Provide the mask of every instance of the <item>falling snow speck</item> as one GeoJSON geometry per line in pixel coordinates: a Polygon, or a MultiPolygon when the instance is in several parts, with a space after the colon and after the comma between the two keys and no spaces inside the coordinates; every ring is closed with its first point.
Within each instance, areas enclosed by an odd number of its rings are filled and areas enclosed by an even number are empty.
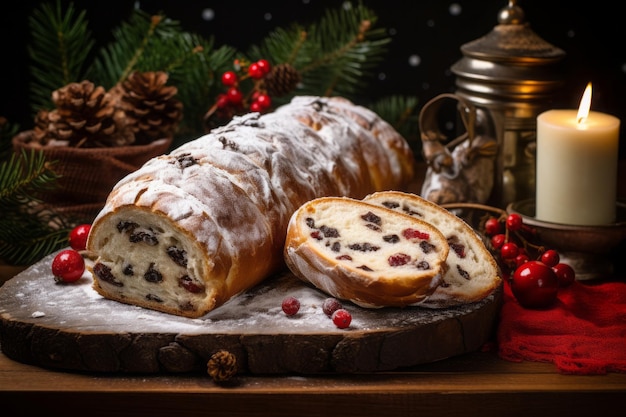
{"type": "Polygon", "coordinates": [[[378,74],[378,80],[383,81],[386,79],[386,74],[383,72],[382,72],[378,74]]]}
{"type": "Polygon", "coordinates": [[[429,19],[426,21],[426,25],[429,27],[434,27],[435,25],[435,21],[433,19],[429,19]]]}
{"type": "Polygon", "coordinates": [[[264,14],[264,20],[268,21],[272,20],[272,14],[268,12],[264,14]]]}
{"type": "Polygon", "coordinates": [[[449,7],[449,13],[453,16],[457,16],[461,14],[462,10],[462,8],[460,4],[458,3],[451,3],[449,7]]]}
{"type": "Polygon", "coordinates": [[[208,21],[212,21],[215,17],[215,12],[213,9],[207,8],[202,10],[202,14],[201,15],[203,20],[208,21]]]}
{"type": "Polygon", "coordinates": [[[419,66],[421,63],[421,57],[418,55],[414,55],[416,54],[409,56],[409,60],[408,61],[410,66],[415,67],[419,66]]]}

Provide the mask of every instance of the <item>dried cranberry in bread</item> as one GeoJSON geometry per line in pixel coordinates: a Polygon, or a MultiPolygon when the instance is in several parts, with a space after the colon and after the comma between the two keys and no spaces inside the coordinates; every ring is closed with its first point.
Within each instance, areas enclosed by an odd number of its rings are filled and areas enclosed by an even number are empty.
{"type": "Polygon", "coordinates": [[[335,195],[362,198],[369,193],[390,187],[400,188],[412,181],[414,157],[406,141],[389,125],[369,111],[340,98],[298,97],[290,103],[264,115],[255,113],[240,117],[200,138],[190,141],[168,154],[154,158],[116,184],[110,194],[104,207],[93,222],[87,247],[97,258],[92,269],[95,290],[107,298],[164,312],[189,317],[200,317],[284,267],[283,251],[288,221],[293,212],[305,202],[320,196],[335,195]]]}
{"type": "Polygon", "coordinates": [[[434,203],[415,194],[396,191],[384,191],[371,194],[364,199],[367,203],[380,205],[423,220],[432,224],[444,234],[448,242],[450,249],[447,260],[448,268],[439,287],[419,305],[424,307],[441,308],[464,304],[481,300],[491,294],[501,284],[501,276],[499,268],[495,260],[476,231],[462,219],[453,213],[434,203]]]}
{"type": "Polygon", "coordinates": [[[344,197],[322,197],[306,203],[293,214],[288,227],[284,254],[287,265],[296,276],[330,295],[367,308],[376,308],[392,306],[401,307],[416,304],[432,293],[439,284],[444,268],[449,248],[444,235],[432,225],[385,208],[344,197]]]}

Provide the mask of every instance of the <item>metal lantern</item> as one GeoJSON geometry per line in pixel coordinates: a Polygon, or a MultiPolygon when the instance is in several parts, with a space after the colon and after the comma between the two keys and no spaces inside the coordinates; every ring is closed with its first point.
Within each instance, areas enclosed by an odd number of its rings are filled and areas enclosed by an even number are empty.
{"type": "Polygon", "coordinates": [[[563,85],[561,64],[565,55],[564,51],[548,43],[531,30],[523,11],[513,0],[499,12],[498,23],[487,35],[461,46],[462,58],[450,68],[456,76],[456,94],[470,102],[489,119],[494,129],[498,146],[492,199],[495,204],[504,206],[512,202],[535,196],[535,160],[536,116],[552,106],[563,85]]]}

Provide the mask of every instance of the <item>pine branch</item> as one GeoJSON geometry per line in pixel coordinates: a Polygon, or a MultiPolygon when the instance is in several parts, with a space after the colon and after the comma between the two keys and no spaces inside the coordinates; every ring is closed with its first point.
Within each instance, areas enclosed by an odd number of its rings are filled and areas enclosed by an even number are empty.
{"type": "Polygon", "coordinates": [[[20,128],[18,124],[9,122],[8,120],[0,116],[0,161],[8,160],[13,153],[12,142],[12,138],[18,134],[20,128]]]}
{"type": "Polygon", "coordinates": [[[201,37],[183,30],[178,22],[161,15],[151,16],[139,9],[135,9],[129,19],[113,31],[114,41],[101,51],[94,63],[89,75],[91,79],[108,88],[118,83],[134,71],[163,71],[169,74],[168,84],[176,86],[178,91],[178,97],[184,104],[185,117],[181,123],[179,131],[181,135],[197,136],[203,129],[202,116],[216,93],[215,82],[216,74],[224,71],[227,65],[231,63],[235,53],[234,49],[227,46],[215,50],[213,39],[201,37]]]}
{"type": "Polygon", "coordinates": [[[53,189],[59,176],[51,169],[55,162],[48,162],[45,157],[44,153],[40,151],[31,150],[30,153],[23,151],[19,154],[12,154],[8,161],[3,161],[0,165],[0,207],[3,211],[7,211],[16,206],[22,205],[30,201],[39,201],[37,196],[40,191],[53,189]]]}
{"type": "Polygon", "coordinates": [[[385,37],[384,30],[374,28],[377,18],[373,12],[360,4],[354,7],[343,8],[339,10],[328,10],[323,18],[316,24],[311,25],[307,31],[310,42],[317,46],[318,54],[311,62],[300,70],[303,75],[303,84],[305,88],[301,95],[314,92],[306,89],[308,85],[315,85],[324,86],[324,90],[316,93],[323,95],[337,95],[350,96],[365,86],[365,82],[371,75],[370,71],[381,61],[385,52],[385,46],[390,42],[390,38],[385,37]]]}
{"type": "Polygon", "coordinates": [[[51,189],[55,186],[58,176],[52,169],[53,163],[46,161],[43,152],[31,150],[28,154],[25,150],[18,154],[13,154],[7,161],[3,161],[0,165],[0,210],[3,214],[0,218],[0,259],[14,265],[25,265],[33,263],[55,250],[67,244],[67,239],[70,228],[62,218],[49,210],[38,200],[37,196],[40,191],[51,189]]]}
{"type": "MultiPolygon", "coordinates": [[[[266,37],[259,46],[251,46],[248,55],[253,58],[271,57],[274,63],[289,62],[302,74],[301,88],[295,93],[300,94],[325,95],[341,95],[349,97],[364,87],[367,79],[386,53],[386,46],[391,40],[385,33],[384,29],[374,28],[378,17],[360,3],[355,6],[345,7],[335,10],[327,10],[325,15],[317,22],[305,27],[295,24],[286,29],[280,28],[275,30],[266,37]]],[[[285,97],[282,101],[288,101],[291,97],[285,97]]]]}
{"type": "Polygon", "coordinates": [[[219,75],[231,66],[236,52],[233,48],[226,46],[214,50],[212,41],[193,34],[183,33],[178,36],[167,39],[170,45],[168,49],[179,53],[173,56],[165,70],[169,73],[168,83],[177,87],[178,91],[177,97],[184,103],[185,117],[180,126],[179,135],[195,136],[204,129],[203,116],[206,110],[211,104],[216,93],[219,75]]]}
{"type": "Polygon", "coordinates": [[[40,7],[34,10],[29,20],[29,24],[32,34],[32,41],[28,49],[31,62],[30,70],[33,80],[30,86],[31,105],[34,112],[42,108],[52,108],[51,93],[62,86],[83,78],[87,60],[95,44],[88,27],[84,10],[77,15],[73,3],[69,4],[67,10],[62,10],[61,1],[57,0],[55,7],[47,3],[42,3],[40,7]]]}
{"type": "Polygon", "coordinates": [[[134,9],[129,19],[113,30],[113,41],[106,47],[101,50],[89,73],[90,79],[106,87],[110,88],[126,78],[134,71],[168,71],[175,63],[180,61],[181,55],[190,53],[197,45],[190,46],[180,39],[186,35],[178,22],[161,15],[150,15],[140,9],[134,9]],[[184,44],[184,49],[179,48],[184,44]]]}
{"type": "Polygon", "coordinates": [[[50,216],[36,215],[29,214],[13,218],[12,217],[0,219],[0,230],[4,230],[0,236],[0,259],[9,264],[14,265],[30,265],[35,263],[47,255],[68,245],[68,237],[71,229],[67,227],[60,228],[46,227],[45,218],[50,216]]]}
{"type": "Polygon", "coordinates": [[[416,155],[421,155],[422,144],[419,134],[419,118],[418,99],[414,96],[408,96],[392,95],[380,99],[373,103],[370,103],[368,107],[391,125],[405,138],[416,155]]]}

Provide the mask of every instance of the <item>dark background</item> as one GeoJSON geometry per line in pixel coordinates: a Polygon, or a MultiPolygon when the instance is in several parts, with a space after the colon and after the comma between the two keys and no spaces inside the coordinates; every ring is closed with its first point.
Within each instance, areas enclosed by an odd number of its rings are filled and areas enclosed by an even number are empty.
{"type": "MultiPolygon", "coordinates": [[[[381,64],[366,93],[373,98],[394,94],[416,95],[421,105],[440,93],[454,91],[455,76],[450,71],[450,66],[462,57],[460,46],[487,34],[497,23],[498,12],[508,3],[504,0],[419,0],[411,1],[389,0],[362,0],[379,18],[377,26],[386,28],[393,39],[385,62],[381,64]],[[417,58],[418,65],[411,64],[411,57],[417,58]]],[[[610,0],[579,3],[561,0],[523,0],[519,2],[532,29],[545,40],[566,52],[563,76],[565,83],[562,96],[554,102],[561,107],[576,108],[587,81],[593,83],[592,109],[612,114],[622,119],[620,157],[625,156],[626,90],[626,36],[623,15],[610,0]]],[[[327,9],[341,7],[342,1],[306,0],[258,1],[254,2],[167,0],[121,1],[98,1],[74,0],[77,9],[86,11],[91,30],[99,43],[104,44],[111,40],[111,30],[124,20],[136,4],[149,13],[161,11],[171,18],[180,21],[184,29],[216,40],[216,46],[229,45],[244,51],[251,45],[259,43],[271,30],[297,22],[304,25],[319,20],[327,9]],[[203,11],[211,9],[214,15],[211,20],[203,19],[203,11]]],[[[0,48],[2,52],[0,80],[0,115],[25,127],[32,126],[32,117],[28,103],[28,58],[26,52],[29,36],[27,20],[38,1],[25,0],[18,2],[2,2],[0,18],[0,48]]]]}

